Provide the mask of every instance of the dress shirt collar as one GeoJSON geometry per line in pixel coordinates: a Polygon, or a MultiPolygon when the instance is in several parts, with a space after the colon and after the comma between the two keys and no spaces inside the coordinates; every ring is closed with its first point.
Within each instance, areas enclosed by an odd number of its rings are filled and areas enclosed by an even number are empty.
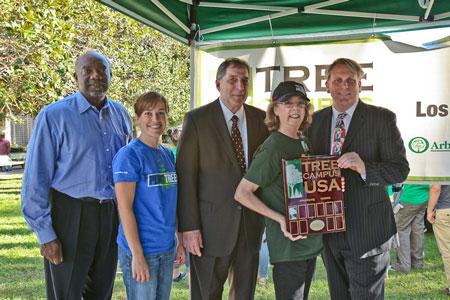
{"type": "Polygon", "coordinates": [[[230,122],[232,117],[235,115],[238,117],[240,122],[243,122],[245,114],[244,113],[244,109],[243,104],[241,107],[237,112],[233,114],[223,102],[223,101],[219,96],[219,101],[225,118],[226,122],[230,122]]]}
{"type": "MultiPolygon", "coordinates": [[[[349,118],[351,120],[353,114],[355,110],[357,105],[360,100],[359,100],[355,102],[350,108],[345,111],[347,114],[346,118],[349,118]]],[[[339,114],[343,112],[341,112],[337,111],[333,105],[332,107],[333,115],[333,119],[336,120],[339,114]]]]}
{"type": "MultiPolygon", "coordinates": [[[[76,105],[80,114],[84,113],[86,111],[91,108],[91,107],[96,109],[84,96],[80,91],[77,91],[76,94],[76,105]]],[[[102,109],[109,108],[109,100],[107,96],[106,98],[105,103],[102,109]]]]}

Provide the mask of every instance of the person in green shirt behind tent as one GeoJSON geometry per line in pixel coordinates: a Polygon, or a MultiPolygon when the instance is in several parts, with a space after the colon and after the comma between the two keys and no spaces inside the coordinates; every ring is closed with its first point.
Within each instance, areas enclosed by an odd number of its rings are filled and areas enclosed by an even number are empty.
{"type": "Polygon", "coordinates": [[[301,138],[301,131],[311,124],[312,116],[312,107],[307,96],[303,85],[292,81],[287,81],[279,84],[273,93],[272,102],[268,108],[265,122],[271,134],[254,155],[253,162],[236,190],[235,199],[243,205],[265,216],[267,242],[268,242],[270,261],[273,265],[273,280],[277,299],[307,299],[316,264],[316,258],[322,250],[322,236],[311,236],[306,239],[302,236],[294,237],[287,231],[285,223],[285,213],[281,159],[286,158],[299,157],[308,151],[305,143],[301,138]],[[260,192],[257,197],[254,192],[260,187],[260,192]]]}
{"type": "Polygon", "coordinates": [[[399,245],[397,248],[396,260],[391,265],[391,270],[407,273],[413,268],[420,269],[423,267],[424,253],[424,218],[428,202],[430,185],[408,184],[404,184],[400,196],[400,200],[397,209],[394,209],[399,241],[399,245]]]}

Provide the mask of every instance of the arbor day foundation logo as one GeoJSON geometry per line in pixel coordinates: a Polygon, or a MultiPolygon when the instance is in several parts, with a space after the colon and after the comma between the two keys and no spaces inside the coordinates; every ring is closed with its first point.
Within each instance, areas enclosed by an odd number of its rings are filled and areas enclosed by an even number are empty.
{"type": "Polygon", "coordinates": [[[414,137],[416,138],[412,138],[409,143],[408,146],[411,151],[415,153],[422,153],[426,151],[429,147],[429,143],[428,140],[422,137],[414,137]]]}

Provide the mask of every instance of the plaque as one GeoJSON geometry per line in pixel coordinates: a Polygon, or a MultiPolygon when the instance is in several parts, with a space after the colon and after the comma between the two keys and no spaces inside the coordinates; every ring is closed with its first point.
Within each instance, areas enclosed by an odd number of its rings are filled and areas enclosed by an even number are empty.
{"type": "Polygon", "coordinates": [[[283,180],[283,184],[285,199],[285,211],[287,229],[293,236],[321,234],[345,231],[345,218],[341,171],[337,164],[338,156],[308,156],[295,159],[282,160],[283,180]]]}

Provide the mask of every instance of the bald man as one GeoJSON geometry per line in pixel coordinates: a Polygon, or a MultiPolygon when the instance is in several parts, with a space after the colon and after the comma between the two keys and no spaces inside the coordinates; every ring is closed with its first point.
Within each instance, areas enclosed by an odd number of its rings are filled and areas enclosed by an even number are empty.
{"type": "Polygon", "coordinates": [[[116,240],[118,220],[112,177],[111,163],[116,152],[127,143],[131,136],[132,130],[130,117],[124,107],[106,96],[111,80],[111,71],[109,61],[97,51],[89,51],[78,57],[75,66],[75,75],[79,91],[44,108],[37,117],[28,147],[27,160],[23,181],[22,194],[22,210],[27,222],[39,240],[41,254],[44,258],[47,299],[111,299],[117,262],[117,249],[116,240]]]}

